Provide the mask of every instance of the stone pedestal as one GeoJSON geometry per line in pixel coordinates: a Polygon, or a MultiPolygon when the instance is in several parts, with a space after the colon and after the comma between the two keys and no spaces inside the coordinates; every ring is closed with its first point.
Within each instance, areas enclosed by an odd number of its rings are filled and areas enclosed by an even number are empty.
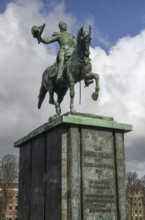
{"type": "Polygon", "coordinates": [[[35,130],[25,137],[15,143],[15,147],[20,147],[19,201],[18,210],[18,220],[126,220],[125,168],[124,147],[124,133],[132,130],[132,126],[115,122],[113,119],[99,116],[93,116],[83,114],[75,115],[66,114],[62,116],[54,122],[47,123],[35,130]]]}

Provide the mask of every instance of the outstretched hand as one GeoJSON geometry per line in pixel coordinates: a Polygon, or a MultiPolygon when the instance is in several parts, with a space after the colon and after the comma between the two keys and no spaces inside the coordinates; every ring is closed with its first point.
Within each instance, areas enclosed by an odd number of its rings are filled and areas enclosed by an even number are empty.
{"type": "Polygon", "coordinates": [[[36,25],[31,28],[31,31],[34,38],[38,38],[37,39],[39,45],[41,41],[42,43],[41,35],[45,27],[45,24],[41,25],[43,26],[36,26],[36,25]]]}

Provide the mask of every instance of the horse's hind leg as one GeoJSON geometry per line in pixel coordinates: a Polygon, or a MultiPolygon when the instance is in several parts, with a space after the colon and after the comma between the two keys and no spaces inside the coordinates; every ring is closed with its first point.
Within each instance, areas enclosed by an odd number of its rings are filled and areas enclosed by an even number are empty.
{"type": "Polygon", "coordinates": [[[53,91],[49,91],[49,103],[55,105],[56,114],[50,117],[49,120],[50,121],[55,120],[59,115],[60,117],[61,111],[60,104],[56,101],[54,99],[54,91],[52,90],[53,91]]]}
{"type": "Polygon", "coordinates": [[[61,89],[61,93],[60,90],[57,95],[57,100],[56,107],[56,111],[58,115],[61,115],[61,109],[60,104],[61,104],[66,93],[68,89],[67,86],[65,89],[65,87],[61,89]]]}
{"type": "Polygon", "coordinates": [[[57,118],[61,115],[61,107],[60,105],[63,100],[64,97],[68,89],[67,87],[65,88],[61,88],[61,89],[57,91],[57,101],[54,100],[54,91],[50,91],[52,92],[49,91],[49,95],[50,95],[49,103],[55,105],[56,114],[53,116],[49,118],[49,121],[55,120],[57,118]]]}
{"type": "Polygon", "coordinates": [[[60,116],[61,114],[61,110],[60,103],[59,102],[55,102],[55,107],[57,116],[60,116]]]}
{"type": "Polygon", "coordinates": [[[49,91],[49,103],[55,105],[54,96],[54,91],[52,90],[53,91],[49,91]]]}

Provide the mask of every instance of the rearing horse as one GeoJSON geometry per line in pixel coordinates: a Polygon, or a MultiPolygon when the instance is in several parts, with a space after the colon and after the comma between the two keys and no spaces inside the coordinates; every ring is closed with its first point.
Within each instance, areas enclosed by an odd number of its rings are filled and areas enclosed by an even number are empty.
{"type": "Polygon", "coordinates": [[[63,73],[64,81],[61,86],[56,84],[57,67],[57,63],[55,63],[51,66],[47,68],[44,72],[42,76],[42,81],[39,96],[38,108],[40,108],[43,101],[47,92],[49,92],[49,103],[55,105],[56,110],[56,114],[54,116],[50,117],[50,121],[58,117],[61,113],[61,109],[60,105],[69,87],[70,89],[70,112],[73,113],[75,112],[74,103],[74,98],[75,94],[74,87],[75,83],[79,82],[84,79],[86,86],[87,86],[92,83],[94,78],[96,83],[95,90],[95,91],[92,95],[92,100],[97,100],[99,92],[99,76],[97,73],[93,73],[92,71],[92,67],[89,56],[90,52],[89,51],[89,47],[91,39],[91,26],[83,26],[78,33],[77,38],[77,44],[72,54],[68,59],[65,65],[63,73]],[[54,93],[58,94],[57,95],[57,101],[54,100],[54,93]]]}

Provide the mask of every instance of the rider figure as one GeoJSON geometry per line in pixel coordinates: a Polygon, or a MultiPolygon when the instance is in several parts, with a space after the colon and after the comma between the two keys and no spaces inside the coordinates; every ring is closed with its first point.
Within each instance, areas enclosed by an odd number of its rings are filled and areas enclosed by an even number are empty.
{"type": "Polygon", "coordinates": [[[58,52],[57,59],[58,68],[57,75],[57,84],[61,84],[61,83],[63,80],[63,73],[65,58],[70,56],[72,53],[76,45],[75,37],[73,35],[66,32],[67,30],[67,24],[65,22],[61,21],[60,21],[58,25],[60,29],[60,32],[54,32],[54,33],[51,38],[47,39],[40,38],[40,42],[45,43],[43,44],[48,44],[54,42],[58,42],[60,46],[60,48],[58,52]]]}

